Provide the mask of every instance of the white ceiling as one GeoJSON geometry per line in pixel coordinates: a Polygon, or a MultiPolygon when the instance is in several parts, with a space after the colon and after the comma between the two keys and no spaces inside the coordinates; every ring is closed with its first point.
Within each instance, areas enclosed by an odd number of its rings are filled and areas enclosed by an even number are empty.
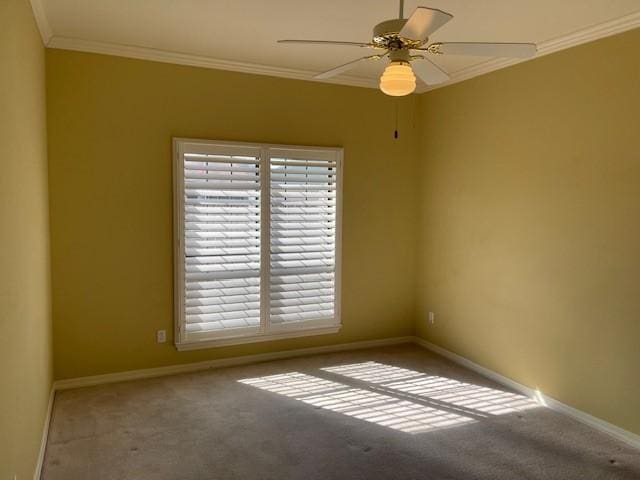
{"type": "MultiPolygon", "coordinates": [[[[398,0],[326,0],[322,1],[282,0],[32,0],[41,30],[48,46],[100,52],[170,61],[308,79],[312,74],[368,54],[362,48],[341,46],[305,46],[276,44],[276,39],[322,39],[370,42],[372,27],[380,21],[398,16],[398,0]],[[168,51],[187,55],[171,55],[168,51]]],[[[431,41],[468,41],[535,42],[543,54],[640,26],[640,0],[406,0],[405,18],[419,5],[442,9],[454,15],[454,19],[433,35],[431,41]]],[[[434,60],[458,81],[513,63],[500,59],[441,56],[434,60]]],[[[338,82],[375,86],[383,66],[382,62],[369,62],[334,80],[338,82]]]]}

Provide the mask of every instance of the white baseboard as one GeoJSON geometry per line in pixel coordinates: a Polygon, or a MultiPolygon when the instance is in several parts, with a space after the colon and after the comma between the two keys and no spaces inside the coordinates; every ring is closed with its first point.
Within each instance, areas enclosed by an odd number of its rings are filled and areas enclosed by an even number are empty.
{"type": "Polygon", "coordinates": [[[418,337],[413,341],[420,346],[431,351],[447,358],[458,364],[463,366],[501,384],[510,388],[544,405],[540,392],[536,390],[514,381],[491,370],[473,362],[468,359],[418,337]]]}
{"type": "Polygon", "coordinates": [[[414,337],[407,336],[330,345],[259,354],[225,358],[200,362],[137,370],[67,379],[54,382],[54,390],[61,390],[109,383],[177,374],[204,370],[216,368],[234,366],[309,355],[392,345],[414,342],[414,337]]]}
{"type": "Polygon", "coordinates": [[[473,362],[468,359],[416,336],[414,342],[424,348],[441,355],[465,367],[537,401],[542,405],[569,416],[575,419],[634,447],[640,449],[640,436],[572,407],[544,394],[538,390],[528,387],[498,373],[473,362]]]}
{"type": "Polygon", "coordinates": [[[544,396],[545,402],[548,407],[571,417],[600,431],[618,439],[636,448],[640,449],[640,435],[635,434],[587,413],[572,407],[550,397],[544,396]]]}
{"type": "Polygon", "coordinates": [[[34,475],[34,480],[40,480],[44,461],[45,454],[48,438],[49,430],[53,407],[55,395],[55,389],[56,388],[52,387],[49,398],[42,434],[40,447],[35,470],[34,475]]]}

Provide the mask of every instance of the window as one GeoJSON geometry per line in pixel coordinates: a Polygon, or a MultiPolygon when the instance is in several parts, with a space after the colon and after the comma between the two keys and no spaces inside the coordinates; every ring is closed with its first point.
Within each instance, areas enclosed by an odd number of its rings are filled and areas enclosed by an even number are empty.
{"type": "Polygon", "coordinates": [[[342,149],[333,148],[282,146],[182,139],[174,139],[174,170],[176,346],[181,350],[337,332],[340,326],[340,222],[342,149]]]}

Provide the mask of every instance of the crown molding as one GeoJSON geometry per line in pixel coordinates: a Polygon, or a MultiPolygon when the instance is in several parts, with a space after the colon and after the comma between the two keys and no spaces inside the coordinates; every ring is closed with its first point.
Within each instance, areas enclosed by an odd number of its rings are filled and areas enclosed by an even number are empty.
{"type": "MultiPolygon", "coordinates": [[[[52,48],[94,53],[183,65],[302,80],[378,89],[377,79],[343,75],[327,80],[320,81],[313,78],[316,72],[227,60],[136,46],[86,40],[52,35],[41,0],[31,0],[33,11],[44,42],[47,47],[52,48]]],[[[580,29],[565,35],[538,43],[538,52],[533,59],[582,44],[640,27],[640,10],[628,15],[580,29]]],[[[475,64],[452,73],[450,82],[430,87],[423,84],[418,86],[416,93],[423,93],[456,83],[516,64],[525,62],[532,59],[510,59],[498,58],[475,64]]]]}
{"type": "Polygon", "coordinates": [[[530,59],[494,59],[464,68],[451,74],[451,80],[441,85],[419,89],[416,93],[422,93],[440,88],[478,76],[513,65],[524,62],[566,49],[640,27],[640,10],[631,14],[608,21],[577,30],[568,34],[538,43],[536,56],[530,59]]]}
{"type": "Polygon", "coordinates": [[[44,7],[41,0],[30,0],[31,7],[44,45],[47,46],[53,35],[52,30],[48,21],[44,7]]]}
{"type": "MultiPolygon", "coordinates": [[[[313,78],[318,72],[225,60],[208,57],[154,49],[143,47],[85,40],[65,37],[53,36],[47,45],[49,48],[69,50],[125,57],[159,62],[231,71],[301,80],[319,81],[313,78]]],[[[377,80],[360,77],[344,75],[324,82],[358,87],[377,88],[377,80]]]]}

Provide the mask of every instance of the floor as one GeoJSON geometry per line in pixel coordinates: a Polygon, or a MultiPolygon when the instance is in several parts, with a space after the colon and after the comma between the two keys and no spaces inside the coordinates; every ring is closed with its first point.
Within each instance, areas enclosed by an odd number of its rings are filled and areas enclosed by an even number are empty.
{"type": "Polygon", "coordinates": [[[539,405],[439,356],[410,345],[322,355],[57,392],[42,479],[51,480],[152,479],[156,480],[351,479],[640,479],[640,452],[573,420],[539,405]]]}

